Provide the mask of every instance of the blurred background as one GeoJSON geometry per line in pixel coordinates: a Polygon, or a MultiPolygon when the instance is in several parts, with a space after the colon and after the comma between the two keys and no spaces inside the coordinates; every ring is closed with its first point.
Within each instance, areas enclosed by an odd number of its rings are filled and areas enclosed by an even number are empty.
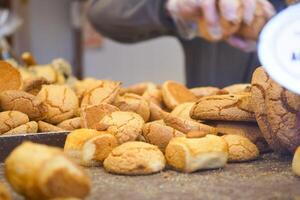
{"type": "Polygon", "coordinates": [[[23,25],[18,30],[9,40],[16,54],[20,56],[22,52],[27,51],[31,52],[40,64],[44,64],[49,63],[52,59],[60,57],[67,59],[73,64],[74,72],[78,77],[92,76],[98,78],[108,78],[122,81],[126,85],[146,80],[160,83],[166,80],[170,79],[184,82],[183,54],[180,45],[174,38],[166,37],[145,42],[133,45],[128,45],[116,43],[101,36],[94,32],[85,17],[86,1],[66,0],[2,0],[2,7],[6,7],[20,16],[23,21],[23,25]]]}

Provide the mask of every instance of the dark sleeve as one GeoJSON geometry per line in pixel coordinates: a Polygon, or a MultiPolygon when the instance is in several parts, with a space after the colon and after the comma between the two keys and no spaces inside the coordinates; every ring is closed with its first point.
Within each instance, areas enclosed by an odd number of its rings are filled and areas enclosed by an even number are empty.
{"type": "Polygon", "coordinates": [[[165,11],[165,0],[94,0],[91,4],[88,14],[90,20],[95,29],[105,36],[120,42],[129,43],[145,40],[165,35],[171,35],[175,34],[175,28],[171,19],[167,15],[165,11]]]}

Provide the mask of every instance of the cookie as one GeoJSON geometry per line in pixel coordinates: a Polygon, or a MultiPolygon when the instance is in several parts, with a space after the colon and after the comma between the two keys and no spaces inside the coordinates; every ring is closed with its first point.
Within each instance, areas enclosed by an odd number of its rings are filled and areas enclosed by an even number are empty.
{"type": "Polygon", "coordinates": [[[214,120],[237,121],[256,121],[255,117],[250,101],[251,96],[250,93],[244,94],[237,94],[221,95],[217,95],[206,97],[199,99],[192,109],[191,112],[191,118],[198,120],[214,120]]]}
{"type": "Polygon", "coordinates": [[[195,87],[197,88],[193,88],[189,90],[198,98],[201,98],[207,96],[216,95],[220,90],[219,88],[215,87],[195,87]]]}
{"type": "Polygon", "coordinates": [[[87,106],[90,105],[98,105],[102,103],[106,103],[110,104],[114,102],[118,94],[119,94],[120,88],[121,83],[107,80],[102,80],[101,83],[86,92],[83,97],[81,103],[81,107],[87,106]]]}
{"type": "Polygon", "coordinates": [[[247,92],[251,92],[251,84],[235,84],[228,86],[223,88],[223,89],[221,90],[226,91],[230,94],[237,94],[247,92]]]}
{"type": "Polygon", "coordinates": [[[20,72],[10,64],[9,63],[4,61],[0,61],[0,93],[7,90],[17,90],[21,88],[22,86],[22,78],[20,72]]]}
{"type": "Polygon", "coordinates": [[[36,66],[31,66],[29,69],[30,73],[32,73],[34,77],[42,77],[46,79],[46,80],[52,84],[56,83],[58,78],[57,75],[57,73],[54,68],[50,65],[34,65],[36,66]]]}
{"type": "Polygon", "coordinates": [[[193,120],[184,119],[179,117],[173,116],[172,114],[168,114],[164,119],[165,124],[177,130],[186,134],[192,131],[202,131],[206,133],[207,134],[216,134],[217,132],[215,128],[198,122],[193,120]]]}
{"type": "Polygon", "coordinates": [[[115,148],[104,161],[104,166],[105,170],[112,173],[130,175],[142,175],[151,174],[162,171],[165,167],[165,159],[163,154],[158,148],[158,147],[147,143],[139,142],[127,142],[115,148]]]}
{"type": "Polygon", "coordinates": [[[2,183],[0,183],[0,194],[1,200],[12,200],[11,195],[9,191],[6,186],[2,183]]]}
{"type": "Polygon", "coordinates": [[[39,92],[41,89],[43,85],[49,85],[50,83],[46,78],[42,77],[34,77],[26,79],[23,81],[23,85],[22,90],[26,92],[36,96],[39,92]]]}
{"type": "Polygon", "coordinates": [[[264,70],[262,67],[258,67],[253,74],[251,84],[252,82],[251,95],[251,104],[254,110],[257,122],[262,133],[270,148],[277,152],[286,153],[286,149],[280,141],[274,133],[273,135],[270,125],[269,121],[267,117],[266,102],[266,90],[268,89],[271,80],[269,76],[264,70]]]}
{"type": "Polygon", "coordinates": [[[228,152],[228,161],[231,162],[241,162],[250,161],[258,158],[259,154],[259,151],[255,144],[252,143],[248,138],[238,135],[225,135],[221,137],[227,142],[229,151],[228,152]]]}
{"type": "Polygon", "coordinates": [[[138,95],[130,93],[127,93],[123,95],[116,98],[114,105],[118,107],[121,111],[129,111],[134,112],[140,115],[144,120],[146,122],[149,120],[150,116],[150,111],[148,103],[144,98],[138,95]]]}
{"type": "Polygon", "coordinates": [[[142,97],[149,102],[151,102],[155,104],[160,107],[164,106],[163,105],[163,100],[162,93],[161,89],[160,89],[154,84],[148,84],[147,88],[143,94],[142,97]]]}
{"type": "Polygon", "coordinates": [[[23,62],[28,66],[38,65],[37,64],[37,63],[33,55],[29,52],[26,52],[22,53],[21,57],[23,62]]]}
{"type": "Polygon", "coordinates": [[[61,128],[65,130],[71,131],[76,129],[80,129],[81,127],[81,118],[79,117],[74,117],[76,118],[69,119],[62,122],[57,125],[57,127],[61,128]]]}
{"type": "Polygon", "coordinates": [[[147,87],[154,85],[155,87],[155,84],[151,82],[140,82],[142,83],[138,83],[121,89],[120,94],[122,95],[126,93],[131,93],[135,94],[140,95],[140,96],[144,94],[144,92],[149,88],[147,87]]]}
{"type": "Polygon", "coordinates": [[[294,173],[298,176],[300,176],[300,147],[298,147],[294,154],[294,155],[292,163],[292,169],[294,173]]]}
{"type": "Polygon", "coordinates": [[[165,156],[168,164],[177,170],[189,173],[200,170],[209,169],[221,168],[225,166],[227,162],[228,158],[228,146],[224,139],[218,136],[208,135],[202,138],[193,139],[182,137],[177,137],[172,139],[168,145],[166,149],[165,156]]]}
{"type": "Polygon", "coordinates": [[[54,125],[48,123],[43,121],[38,121],[38,128],[39,132],[64,132],[67,131],[63,129],[54,125]]]}
{"type": "Polygon", "coordinates": [[[143,128],[143,133],[142,133],[144,137],[146,142],[157,146],[163,152],[164,152],[166,147],[171,139],[175,137],[185,136],[186,135],[179,131],[178,131],[175,129],[162,123],[159,121],[153,121],[155,122],[150,122],[145,124],[143,128]]]}
{"type": "Polygon", "coordinates": [[[126,143],[124,142],[132,141],[136,140],[139,135],[141,135],[144,122],[143,118],[139,115],[133,112],[115,111],[117,112],[112,112],[112,113],[103,117],[100,121],[97,127],[97,130],[103,131],[107,131],[112,134],[115,135],[118,140],[119,144],[126,143]]]}
{"type": "Polygon", "coordinates": [[[38,125],[37,122],[33,121],[29,121],[31,122],[26,123],[15,128],[3,134],[4,135],[13,135],[20,134],[33,133],[37,133],[38,129],[38,125]]]}
{"type": "Polygon", "coordinates": [[[190,116],[190,112],[192,108],[194,105],[194,103],[191,103],[187,102],[189,103],[184,103],[180,104],[173,109],[171,113],[173,115],[177,117],[181,117],[180,118],[192,120],[192,118],[190,116]]]}
{"type": "Polygon", "coordinates": [[[75,83],[74,90],[79,100],[81,101],[84,95],[90,90],[102,84],[102,82],[101,80],[97,80],[93,78],[85,78],[84,80],[78,81],[75,83]]]}
{"type": "Polygon", "coordinates": [[[188,138],[201,138],[206,136],[208,134],[206,132],[202,131],[191,131],[187,133],[186,136],[188,138]]]}
{"type": "Polygon", "coordinates": [[[87,106],[81,109],[81,125],[84,129],[85,128],[97,129],[98,124],[103,117],[112,113],[112,112],[119,111],[121,110],[115,106],[109,104],[103,103],[102,104],[96,105],[87,106]]]}
{"type": "Polygon", "coordinates": [[[7,111],[12,110],[19,111],[28,115],[29,118],[36,121],[41,120],[46,116],[47,112],[48,112],[47,107],[42,101],[35,96],[26,92],[18,90],[9,90],[2,92],[0,95],[0,105],[2,109],[3,110],[7,111]]]}
{"type": "Polygon", "coordinates": [[[69,119],[73,117],[77,111],[78,107],[79,107],[78,103],[78,99],[73,90],[66,86],[60,85],[44,85],[39,93],[38,92],[37,98],[45,104],[47,108],[47,113],[44,119],[44,121],[45,121],[52,124],[57,124],[67,119],[69,119]]]}
{"type": "Polygon", "coordinates": [[[165,111],[160,107],[156,104],[152,102],[147,102],[149,103],[150,115],[150,121],[152,121],[161,120],[165,118],[169,113],[165,111]]]}
{"type": "Polygon", "coordinates": [[[29,119],[27,115],[18,111],[6,111],[4,112],[0,112],[0,134],[2,134],[7,132],[10,130],[27,123],[29,122],[29,119]]]}
{"type": "Polygon", "coordinates": [[[179,83],[172,81],[166,81],[162,86],[162,92],[163,100],[168,109],[172,110],[178,105],[182,103],[189,102],[195,102],[197,99],[192,92],[191,92],[183,85],[179,83]]]}

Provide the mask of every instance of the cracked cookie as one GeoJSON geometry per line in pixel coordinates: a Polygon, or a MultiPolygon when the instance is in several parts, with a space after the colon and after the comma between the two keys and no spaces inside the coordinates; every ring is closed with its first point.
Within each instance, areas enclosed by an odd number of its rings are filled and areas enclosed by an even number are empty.
{"type": "Polygon", "coordinates": [[[165,118],[169,113],[165,111],[160,107],[156,104],[152,102],[148,102],[150,111],[150,121],[152,121],[161,120],[165,118]]]}
{"type": "Polygon", "coordinates": [[[238,135],[225,135],[221,137],[227,142],[229,151],[228,152],[228,161],[231,162],[241,162],[250,161],[258,158],[259,154],[259,151],[255,144],[252,143],[248,138],[238,135]]]}
{"type": "Polygon", "coordinates": [[[109,115],[104,116],[97,126],[97,130],[103,131],[107,131],[112,134],[115,135],[118,140],[120,144],[130,141],[132,141],[136,140],[139,135],[141,135],[144,122],[143,118],[139,115],[133,112],[115,111],[117,112],[113,112],[109,115]]]}
{"type": "Polygon", "coordinates": [[[18,111],[6,111],[4,112],[0,112],[0,134],[2,134],[8,132],[8,131],[17,127],[21,125],[25,124],[29,122],[29,119],[27,115],[18,111]]]}
{"type": "Polygon", "coordinates": [[[250,93],[239,94],[217,95],[202,98],[196,102],[194,106],[191,110],[191,118],[198,120],[214,120],[237,121],[256,121],[255,118],[254,112],[250,103],[250,99],[251,97],[250,93]]]}
{"type": "Polygon", "coordinates": [[[22,78],[20,72],[10,64],[9,63],[4,61],[0,61],[0,93],[6,90],[17,90],[21,88],[22,86],[22,78]]]}
{"type": "Polygon", "coordinates": [[[65,130],[71,131],[76,129],[80,129],[81,127],[81,118],[79,117],[75,117],[75,118],[64,120],[66,121],[63,121],[56,126],[60,128],[61,128],[65,130]]]}
{"type": "Polygon", "coordinates": [[[230,94],[237,94],[246,92],[250,92],[251,90],[251,84],[234,84],[223,88],[222,90],[228,92],[230,94]]]}
{"type": "Polygon", "coordinates": [[[122,93],[122,95],[126,93],[133,93],[141,96],[142,94],[143,96],[144,92],[149,88],[147,87],[154,85],[155,87],[155,84],[151,82],[143,82],[139,83],[136,83],[138,84],[131,85],[125,88],[122,88],[120,92],[121,95],[122,93]]]}
{"type": "Polygon", "coordinates": [[[43,119],[47,113],[47,106],[40,100],[35,96],[26,92],[18,90],[9,90],[2,92],[0,95],[0,104],[2,109],[6,111],[12,110],[19,111],[28,115],[28,117],[32,120],[38,121],[43,119]]]}
{"type": "Polygon", "coordinates": [[[43,121],[38,121],[38,128],[39,132],[65,132],[65,130],[61,128],[56,126],[43,121]]]}
{"type": "Polygon", "coordinates": [[[29,78],[23,81],[23,85],[22,90],[33,95],[37,95],[41,89],[43,85],[49,85],[50,83],[46,78],[42,77],[31,77],[33,78],[29,78]]]}
{"type": "Polygon", "coordinates": [[[15,128],[3,134],[4,135],[13,135],[20,134],[33,133],[37,133],[38,129],[38,125],[35,121],[31,121],[27,123],[26,123],[15,128]]]}
{"type": "Polygon", "coordinates": [[[73,90],[66,86],[60,85],[44,85],[39,93],[38,92],[37,98],[44,103],[47,107],[47,113],[44,119],[43,120],[49,123],[53,124],[57,124],[67,119],[69,119],[73,117],[76,113],[79,106],[78,105],[78,99],[76,95],[73,90]]]}
{"type": "Polygon", "coordinates": [[[193,93],[183,85],[179,83],[172,81],[166,81],[162,86],[162,92],[163,100],[166,106],[171,110],[172,110],[178,105],[182,103],[189,102],[195,102],[197,99],[193,93]]]}
{"type": "Polygon", "coordinates": [[[115,148],[104,161],[104,166],[105,170],[112,173],[130,175],[142,175],[151,174],[162,171],[165,167],[165,158],[162,152],[158,148],[158,147],[147,143],[141,142],[127,142],[115,148]]]}
{"type": "Polygon", "coordinates": [[[206,96],[216,95],[220,90],[219,88],[215,87],[197,87],[195,88],[191,88],[190,90],[198,99],[206,96]]]}
{"type": "Polygon", "coordinates": [[[200,170],[209,169],[221,168],[225,166],[227,162],[228,156],[228,146],[225,140],[218,136],[212,135],[208,135],[201,138],[193,138],[177,137],[172,139],[168,145],[165,153],[166,159],[168,164],[177,170],[189,173],[200,170]]]}
{"type": "Polygon", "coordinates": [[[164,152],[166,147],[171,139],[175,137],[185,136],[186,135],[179,131],[169,126],[165,125],[159,121],[153,121],[155,122],[150,122],[145,124],[143,128],[143,135],[145,139],[146,142],[157,146],[163,152],[164,152]]]}
{"type": "Polygon", "coordinates": [[[154,84],[149,84],[147,88],[143,94],[142,97],[149,102],[151,102],[155,104],[160,107],[164,106],[163,105],[162,93],[160,89],[154,84]]]}
{"type": "Polygon", "coordinates": [[[184,103],[180,104],[173,109],[171,113],[173,115],[177,117],[180,117],[186,119],[192,120],[192,118],[190,116],[190,112],[192,108],[194,105],[194,103],[188,102],[189,103],[184,103]]]}
{"type": "Polygon", "coordinates": [[[150,111],[149,106],[146,100],[142,97],[138,95],[130,93],[127,93],[123,95],[116,98],[114,105],[118,107],[121,111],[129,111],[134,112],[140,115],[144,120],[146,122],[149,120],[150,116],[150,111]]]}
{"type": "Polygon", "coordinates": [[[85,78],[84,80],[78,81],[76,82],[74,86],[74,90],[79,100],[81,101],[84,95],[90,90],[102,84],[102,82],[101,80],[97,80],[93,78],[85,78]]]}

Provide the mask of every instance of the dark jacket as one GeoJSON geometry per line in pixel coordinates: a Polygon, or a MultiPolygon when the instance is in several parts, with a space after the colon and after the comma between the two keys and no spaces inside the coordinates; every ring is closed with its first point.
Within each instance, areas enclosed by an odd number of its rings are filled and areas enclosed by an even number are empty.
{"type": "MultiPolygon", "coordinates": [[[[165,4],[166,0],[94,0],[91,5],[89,12],[89,18],[95,28],[105,36],[117,41],[124,43],[134,43],[162,36],[174,36],[178,38],[182,45],[185,56],[186,81],[189,87],[212,85],[221,87],[235,83],[250,81],[251,75],[253,71],[259,64],[256,53],[245,53],[228,45],[223,42],[215,43],[211,43],[199,38],[188,41],[179,37],[176,29],[172,21],[168,16],[165,10],[165,4]]],[[[275,0],[271,2],[279,9],[284,8],[284,0],[275,0]]]]}

